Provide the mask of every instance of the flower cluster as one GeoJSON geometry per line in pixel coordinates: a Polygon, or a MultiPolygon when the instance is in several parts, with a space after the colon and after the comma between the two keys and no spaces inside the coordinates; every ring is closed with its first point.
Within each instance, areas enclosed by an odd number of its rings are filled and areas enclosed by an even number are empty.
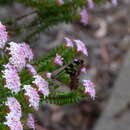
{"type": "Polygon", "coordinates": [[[20,82],[20,78],[15,68],[15,67],[10,64],[8,64],[4,66],[5,68],[6,69],[2,71],[3,75],[3,79],[4,77],[6,81],[5,87],[6,87],[12,91],[13,92],[18,93],[20,90],[21,83],[20,82]]]}
{"type": "Polygon", "coordinates": [[[84,43],[80,40],[74,40],[75,43],[77,47],[77,51],[80,52],[81,52],[85,55],[88,56],[88,53],[87,48],[86,48],[84,43]]]}
{"type": "MultiPolygon", "coordinates": [[[[71,40],[70,38],[66,37],[64,38],[66,43],[66,47],[70,48],[75,47],[76,47],[77,52],[80,52],[87,56],[88,56],[88,52],[86,47],[84,43],[80,40],[71,40]]],[[[58,54],[56,54],[56,56],[54,60],[54,63],[61,66],[62,64],[63,66],[63,57],[62,57],[58,54]]]]}
{"type": "MultiPolygon", "coordinates": [[[[45,96],[48,96],[49,92],[48,86],[48,82],[43,79],[42,77],[37,75],[37,71],[35,69],[32,65],[27,62],[31,62],[29,61],[33,60],[33,54],[31,49],[28,44],[23,43],[19,44],[14,42],[9,42],[11,43],[6,43],[10,46],[6,48],[5,48],[8,52],[9,50],[9,62],[5,65],[4,66],[4,70],[2,71],[3,75],[4,80],[5,78],[6,83],[4,87],[8,88],[12,92],[18,93],[19,92],[22,90],[21,87],[22,86],[20,81],[19,72],[21,72],[23,68],[27,68],[30,73],[36,78],[32,83],[34,83],[38,86],[38,90],[42,92],[45,96]]],[[[4,124],[10,127],[11,130],[13,130],[16,128],[19,130],[23,129],[22,128],[22,125],[20,121],[21,115],[21,113],[18,119],[13,117],[19,114],[18,110],[22,111],[20,110],[22,109],[17,108],[18,106],[18,102],[17,104],[15,103],[14,105],[13,101],[11,102],[12,99],[9,98],[6,104],[7,105],[8,103],[9,109],[12,111],[6,116],[6,120],[7,120],[4,124]],[[11,105],[13,106],[15,107],[11,107],[11,105]],[[14,108],[15,112],[13,110],[14,108]]],[[[24,85],[23,87],[25,91],[25,93],[24,95],[26,96],[29,103],[29,107],[33,107],[36,110],[38,110],[39,106],[40,97],[36,89],[34,88],[30,85],[24,85]]]]}
{"type": "Polygon", "coordinates": [[[94,9],[94,4],[93,0],[88,0],[88,8],[92,9],[93,7],[94,9]]]}
{"type": "Polygon", "coordinates": [[[33,60],[34,55],[33,54],[32,50],[28,44],[24,43],[20,44],[20,46],[24,54],[24,58],[28,61],[31,62],[29,61],[33,60]]]}
{"type": "Polygon", "coordinates": [[[117,0],[111,0],[112,4],[112,5],[117,6],[118,3],[117,0]]]}
{"type": "Polygon", "coordinates": [[[86,73],[87,71],[85,67],[82,67],[81,70],[81,72],[86,73]]]}
{"type": "Polygon", "coordinates": [[[64,38],[66,42],[66,46],[69,47],[74,47],[74,45],[72,41],[72,40],[67,37],[64,38]]]}
{"type": "Polygon", "coordinates": [[[0,22],[0,49],[3,49],[5,45],[5,44],[7,41],[8,35],[6,31],[6,27],[0,22]]]}
{"type": "Polygon", "coordinates": [[[25,94],[28,98],[29,104],[30,102],[29,107],[32,107],[36,110],[40,109],[39,108],[39,104],[40,98],[38,94],[38,93],[35,88],[34,88],[30,85],[24,85],[23,87],[25,91],[25,94]]]}
{"type": "Polygon", "coordinates": [[[27,62],[32,60],[33,59],[33,55],[32,51],[28,45],[24,43],[20,44],[14,42],[10,42],[9,45],[11,46],[6,49],[9,50],[9,55],[11,55],[11,58],[10,56],[9,61],[12,65],[16,67],[17,71],[21,71],[25,66],[27,62]]]}
{"type": "Polygon", "coordinates": [[[39,75],[35,75],[34,78],[36,79],[32,82],[38,87],[38,91],[42,93],[44,96],[48,96],[49,95],[48,82],[39,75]]]}
{"type": "Polygon", "coordinates": [[[48,72],[46,72],[46,77],[49,79],[51,79],[52,73],[48,72]]]}
{"type": "Polygon", "coordinates": [[[6,118],[7,121],[3,123],[6,125],[12,130],[23,130],[23,127],[20,121],[21,115],[22,117],[21,106],[17,100],[13,97],[8,97],[6,103],[5,104],[9,109],[10,111],[5,118],[6,118]]]}
{"type": "Polygon", "coordinates": [[[30,64],[26,64],[26,67],[29,72],[33,75],[36,75],[37,73],[36,69],[30,64]]]}
{"type": "Polygon", "coordinates": [[[95,89],[95,85],[93,84],[94,83],[89,80],[83,80],[83,85],[85,88],[85,92],[90,94],[90,95],[94,100],[95,98],[95,93],[96,95],[95,89]]]}
{"type": "Polygon", "coordinates": [[[27,122],[27,126],[31,129],[35,130],[35,122],[32,114],[30,113],[29,112],[27,122]]]}
{"type": "Polygon", "coordinates": [[[77,51],[77,52],[81,52],[85,55],[88,56],[88,52],[86,47],[84,43],[80,40],[72,40],[67,37],[65,39],[67,48],[68,47],[74,47],[75,44],[77,51]],[[72,46],[70,46],[70,45],[71,45],[72,46]]]}
{"type": "Polygon", "coordinates": [[[7,64],[8,65],[4,65],[5,69],[2,71],[3,75],[4,80],[5,78],[6,83],[5,87],[6,87],[12,91],[13,92],[18,93],[20,90],[21,83],[20,82],[20,78],[18,72],[22,71],[22,70],[26,65],[26,63],[28,68],[31,70],[33,74],[37,72],[33,72],[36,70],[32,70],[33,67],[31,65],[27,64],[27,63],[28,62],[32,60],[33,59],[33,55],[32,51],[28,45],[24,43],[20,44],[13,42],[8,43],[9,47],[5,48],[5,49],[9,51],[9,56],[10,54],[9,61],[7,64]]]}
{"type": "Polygon", "coordinates": [[[57,66],[58,65],[62,66],[63,64],[63,58],[58,54],[56,54],[56,56],[54,60],[54,62],[57,66]]]}
{"type": "MultiPolygon", "coordinates": [[[[5,26],[0,23],[0,48],[5,49],[6,52],[8,52],[8,55],[9,59],[7,64],[5,65],[4,66],[4,70],[1,71],[3,75],[2,76],[5,81],[5,83],[4,87],[9,89],[13,94],[19,94],[19,92],[24,90],[24,94],[27,99],[29,103],[29,107],[33,107],[35,109],[33,110],[38,110],[39,107],[40,97],[38,93],[39,90],[44,96],[48,96],[49,93],[48,82],[39,75],[38,75],[36,70],[29,62],[33,60],[33,56],[34,56],[32,51],[28,44],[22,43],[11,42],[7,43],[7,47],[5,47],[5,42],[8,41],[4,39],[5,37],[3,36],[7,35],[7,33],[5,29],[5,26]],[[37,86],[38,90],[32,87],[32,85],[24,85],[22,86],[20,79],[19,73],[25,68],[31,73],[35,80],[31,82],[37,86]],[[20,88],[24,87],[23,88],[23,89],[20,88]]],[[[9,108],[9,112],[10,111],[5,118],[6,120],[7,121],[3,123],[6,125],[12,130],[22,130],[23,128],[23,127],[20,121],[21,115],[22,117],[21,111],[21,107],[18,101],[13,97],[8,97],[6,103],[5,101],[5,105],[9,108]]],[[[32,117],[33,116],[29,115],[28,122],[28,124],[30,124],[29,122],[32,121],[32,117]]],[[[48,72],[47,75],[48,78],[51,78],[51,73],[48,72]]],[[[30,127],[34,128],[34,124],[30,127]]]]}
{"type": "Polygon", "coordinates": [[[89,24],[88,23],[88,15],[87,8],[86,10],[85,8],[81,10],[80,15],[81,17],[80,22],[85,25],[89,24]]]}
{"type": "Polygon", "coordinates": [[[83,25],[87,25],[89,20],[88,9],[93,9],[94,8],[94,4],[93,0],[87,0],[87,4],[88,10],[87,8],[83,8],[80,12],[80,21],[83,25]]]}

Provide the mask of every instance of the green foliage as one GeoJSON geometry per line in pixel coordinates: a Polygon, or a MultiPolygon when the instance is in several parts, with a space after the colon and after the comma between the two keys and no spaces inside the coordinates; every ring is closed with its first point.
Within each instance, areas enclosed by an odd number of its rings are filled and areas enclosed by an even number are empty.
{"type": "Polygon", "coordinates": [[[44,103],[45,102],[52,104],[61,105],[68,104],[72,104],[77,103],[83,99],[84,97],[85,99],[85,95],[82,91],[76,90],[74,91],[64,93],[66,92],[62,92],[52,93],[50,96],[42,98],[41,101],[42,102],[44,103]]]}
{"type": "Polygon", "coordinates": [[[14,1],[12,0],[0,0],[0,5],[6,4],[10,4],[14,1]]]}
{"type": "Polygon", "coordinates": [[[55,66],[54,63],[54,58],[56,55],[56,53],[60,55],[64,58],[64,65],[68,64],[69,63],[73,60],[75,60],[73,59],[77,57],[80,55],[76,52],[75,48],[66,48],[65,44],[62,44],[56,48],[52,49],[52,50],[49,54],[48,56],[42,57],[38,60],[36,62],[37,71],[39,72],[43,71],[41,72],[46,71],[51,72],[61,67],[59,66],[55,66]]]}
{"type": "Polygon", "coordinates": [[[8,130],[8,127],[4,125],[4,124],[0,122],[0,129],[3,130],[8,130]]]}
{"type": "MultiPolygon", "coordinates": [[[[85,0],[64,0],[64,4],[62,5],[57,4],[56,0],[6,0],[5,3],[9,3],[8,4],[15,2],[18,2],[34,9],[35,10],[34,13],[38,15],[37,16],[30,25],[26,26],[28,27],[25,26],[25,29],[30,27],[34,30],[29,34],[28,34],[24,40],[28,42],[30,39],[34,38],[35,35],[46,30],[47,29],[49,29],[55,25],[59,24],[60,23],[72,23],[79,22],[80,17],[79,13],[79,9],[87,6],[87,1],[85,0]]],[[[12,20],[7,22],[7,23],[10,27],[11,23],[13,27],[14,24],[17,32],[16,34],[18,34],[22,32],[23,31],[15,25],[17,21],[17,20],[21,20],[21,18],[16,19],[12,18],[12,20]]],[[[94,0],[95,3],[99,3],[107,0],[94,0]]],[[[2,0],[1,2],[0,0],[0,4],[2,4],[4,3],[4,0],[2,0]]],[[[24,18],[26,17],[21,17],[24,18]]]]}

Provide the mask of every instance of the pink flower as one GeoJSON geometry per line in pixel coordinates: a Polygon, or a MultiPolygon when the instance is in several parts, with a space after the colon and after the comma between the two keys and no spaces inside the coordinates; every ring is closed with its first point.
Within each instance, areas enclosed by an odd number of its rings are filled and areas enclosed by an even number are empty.
{"type": "Polygon", "coordinates": [[[66,42],[66,46],[69,47],[73,47],[74,46],[72,40],[67,37],[64,38],[66,42]]]}
{"type": "Polygon", "coordinates": [[[12,70],[16,70],[16,72],[17,72],[16,68],[12,65],[9,63],[5,64],[7,65],[2,65],[7,69],[12,70]]]}
{"type": "Polygon", "coordinates": [[[13,42],[11,42],[9,43],[10,47],[6,49],[10,51],[9,54],[12,56],[9,58],[9,62],[14,65],[17,69],[19,71],[21,71],[25,66],[27,61],[31,61],[33,59],[33,55],[32,51],[29,46],[30,45],[24,44],[26,43],[20,44],[13,42]]]}
{"type": "Polygon", "coordinates": [[[27,126],[31,129],[35,130],[35,122],[32,114],[30,113],[29,112],[27,122],[27,126]]]}
{"type": "Polygon", "coordinates": [[[58,65],[61,65],[62,67],[63,63],[63,59],[60,55],[56,54],[56,56],[54,60],[54,63],[58,65]]]}
{"type": "Polygon", "coordinates": [[[37,88],[38,86],[38,91],[42,93],[44,96],[48,96],[49,94],[48,82],[39,75],[35,75],[34,77],[35,79],[32,83],[36,84],[37,88]]]}
{"type": "Polygon", "coordinates": [[[18,44],[14,42],[11,42],[9,43],[10,47],[6,49],[10,51],[9,54],[12,56],[9,58],[9,62],[16,67],[18,71],[20,71],[24,68],[22,67],[25,67],[26,61],[24,52],[20,45],[21,44],[18,44]]]}
{"type": "Polygon", "coordinates": [[[85,67],[83,67],[82,69],[81,67],[81,72],[86,73],[87,71],[85,67]]]}
{"type": "Polygon", "coordinates": [[[6,28],[0,21],[0,49],[3,49],[5,45],[5,44],[7,41],[8,35],[6,29],[6,28]]]}
{"type": "Polygon", "coordinates": [[[23,127],[20,121],[20,119],[22,115],[21,112],[22,114],[21,110],[21,106],[17,100],[13,97],[8,97],[6,102],[5,103],[6,107],[7,105],[10,111],[10,113],[8,113],[6,117],[4,118],[6,118],[6,122],[3,123],[8,126],[10,129],[11,130],[23,130],[23,127]]]}
{"type": "Polygon", "coordinates": [[[20,90],[21,83],[20,82],[20,78],[16,70],[12,65],[8,64],[6,65],[5,66],[5,70],[2,71],[3,75],[3,78],[5,78],[6,83],[5,87],[9,89],[13,92],[18,93],[20,90]]]}
{"type": "Polygon", "coordinates": [[[35,88],[31,87],[31,85],[24,85],[23,88],[24,86],[25,94],[29,99],[28,98],[30,105],[29,103],[29,107],[33,107],[36,111],[37,109],[38,111],[39,107],[40,98],[35,88]]]}
{"type": "Polygon", "coordinates": [[[117,0],[111,0],[111,2],[113,6],[117,6],[118,3],[117,0]]]}
{"type": "Polygon", "coordinates": [[[84,43],[80,40],[74,40],[75,44],[76,42],[77,50],[78,52],[82,52],[84,55],[88,56],[88,53],[87,48],[86,48],[84,43]]]}
{"type": "Polygon", "coordinates": [[[52,74],[53,73],[47,72],[46,71],[46,76],[49,80],[51,78],[52,74]]]}
{"type": "Polygon", "coordinates": [[[3,123],[6,125],[11,129],[9,130],[23,130],[23,127],[19,119],[18,121],[16,117],[15,119],[15,115],[11,113],[11,115],[10,113],[7,117],[6,115],[6,119],[7,121],[3,123]]]}
{"type": "Polygon", "coordinates": [[[94,4],[93,0],[87,0],[88,2],[88,6],[91,10],[94,6],[94,4]]]}
{"type": "Polygon", "coordinates": [[[19,102],[13,97],[8,97],[6,102],[5,103],[6,107],[7,105],[10,111],[10,113],[15,115],[15,118],[20,119],[22,115],[21,108],[21,106],[19,102]]]}
{"type": "Polygon", "coordinates": [[[84,24],[85,25],[89,24],[88,23],[88,13],[86,9],[82,9],[84,10],[81,10],[80,15],[81,17],[80,22],[84,24]]]}
{"type": "Polygon", "coordinates": [[[20,44],[22,49],[24,53],[25,58],[29,61],[33,60],[34,55],[33,54],[32,50],[28,44],[24,43],[20,44]]]}
{"type": "Polygon", "coordinates": [[[83,84],[85,87],[85,92],[90,94],[90,95],[94,100],[95,98],[95,93],[96,95],[95,88],[95,87],[93,83],[89,80],[83,80],[83,84]]]}
{"type": "Polygon", "coordinates": [[[27,68],[29,72],[31,72],[32,75],[36,75],[37,73],[37,72],[34,67],[30,64],[26,64],[26,68],[27,68]]]}

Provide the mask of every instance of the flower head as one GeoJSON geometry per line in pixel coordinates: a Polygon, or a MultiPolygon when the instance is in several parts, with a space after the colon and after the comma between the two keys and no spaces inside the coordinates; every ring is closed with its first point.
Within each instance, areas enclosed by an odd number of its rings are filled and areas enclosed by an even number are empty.
{"type": "Polygon", "coordinates": [[[14,42],[11,42],[9,43],[10,47],[6,49],[10,51],[9,54],[12,56],[9,58],[9,62],[13,65],[15,66],[18,71],[21,71],[24,66],[25,68],[26,61],[24,52],[21,47],[20,44],[18,44],[14,42]]]}
{"type": "Polygon", "coordinates": [[[36,75],[37,73],[37,72],[34,67],[30,64],[26,64],[26,68],[27,68],[29,72],[31,72],[32,75],[36,75]]]}
{"type": "Polygon", "coordinates": [[[88,6],[91,10],[94,6],[94,4],[93,0],[87,0],[88,2],[88,6]]]}
{"type": "Polygon", "coordinates": [[[15,115],[11,113],[10,114],[6,116],[6,119],[7,121],[3,123],[6,125],[11,129],[9,130],[23,130],[23,125],[22,127],[21,121],[16,118],[15,119],[15,115]]]}
{"type": "Polygon", "coordinates": [[[13,92],[18,93],[20,90],[21,83],[20,82],[20,78],[16,70],[12,65],[8,64],[6,65],[5,66],[5,70],[2,71],[3,75],[3,78],[5,78],[6,83],[5,87],[9,89],[13,92]]]}
{"type": "Polygon", "coordinates": [[[94,100],[95,98],[95,93],[96,95],[95,88],[95,87],[93,83],[89,80],[83,80],[83,86],[85,86],[85,92],[90,94],[90,95],[94,100]]]}
{"type": "Polygon", "coordinates": [[[12,97],[8,97],[6,102],[5,103],[6,107],[7,105],[10,111],[10,113],[12,113],[16,116],[14,117],[20,119],[22,115],[21,109],[21,105],[20,104],[16,99],[17,98],[12,97]]]}
{"type": "Polygon", "coordinates": [[[46,71],[46,76],[49,80],[51,78],[52,74],[53,73],[47,72],[46,71]]]}
{"type": "Polygon", "coordinates": [[[73,41],[67,37],[64,38],[66,42],[66,46],[69,47],[73,47],[74,45],[73,46],[73,41]]]}
{"type": "Polygon", "coordinates": [[[5,45],[5,44],[7,41],[8,35],[6,29],[6,28],[0,21],[0,49],[3,49],[5,45]]]}
{"type": "Polygon", "coordinates": [[[40,109],[39,108],[40,97],[39,96],[35,88],[31,87],[31,85],[24,85],[23,88],[24,86],[25,94],[28,98],[30,104],[29,105],[29,106],[34,108],[36,110],[40,109]]]}
{"type": "Polygon", "coordinates": [[[81,52],[85,55],[88,56],[88,53],[87,48],[86,48],[84,43],[80,40],[74,40],[75,43],[77,47],[77,51],[80,52],[81,52]]]}
{"type": "Polygon", "coordinates": [[[32,83],[36,84],[37,88],[38,86],[38,91],[42,93],[44,96],[48,96],[49,94],[48,82],[39,75],[35,75],[34,77],[35,79],[32,83]]]}
{"type": "Polygon", "coordinates": [[[27,122],[27,126],[32,129],[35,130],[35,122],[32,114],[30,113],[29,112],[27,122]]]}
{"type": "Polygon", "coordinates": [[[33,54],[32,50],[28,44],[24,43],[20,44],[22,49],[24,53],[24,57],[29,61],[33,60],[34,55],[33,54]]]}
{"type": "Polygon", "coordinates": [[[6,102],[5,103],[6,107],[7,105],[10,111],[5,118],[6,118],[6,122],[3,123],[8,126],[10,129],[11,130],[23,130],[23,127],[20,121],[21,115],[22,117],[21,106],[17,100],[13,97],[8,97],[6,102]]]}
{"type": "Polygon", "coordinates": [[[13,42],[11,42],[9,43],[10,47],[6,49],[9,50],[9,54],[12,56],[9,58],[9,62],[16,67],[18,71],[21,71],[25,66],[27,61],[31,61],[33,59],[33,55],[32,51],[29,46],[30,45],[28,45],[24,43],[20,44],[13,42]]]}
{"type": "Polygon", "coordinates": [[[81,10],[80,15],[81,17],[80,21],[82,24],[87,25],[88,23],[88,13],[86,9],[82,9],[84,10],[81,10]]]}
{"type": "Polygon", "coordinates": [[[54,63],[58,65],[63,65],[63,58],[58,54],[56,54],[56,56],[54,60],[54,63]]]}
{"type": "Polygon", "coordinates": [[[82,69],[81,67],[81,72],[86,73],[87,71],[85,67],[83,67],[82,69]]]}
{"type": "Polygon", "coordinates": [[[117,0],[111,0],[111,2],[113,6],[117,6],[118,3],[117,0]]]}

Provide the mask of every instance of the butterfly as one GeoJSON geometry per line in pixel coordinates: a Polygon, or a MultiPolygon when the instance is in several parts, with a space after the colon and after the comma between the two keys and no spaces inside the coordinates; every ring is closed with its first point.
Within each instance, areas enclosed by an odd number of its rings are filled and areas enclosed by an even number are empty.
{"type": "MultiPolygon", "coordinates": [[[[74,90],[78,88],[79,84],[79,77],[81,70],[81,69],[84,65],[84,60],[82,59],[76,59],[74,60],[70,63],[66,65],[65,65],[57,70],[55,70],[52,74],[52,79],[57,79],[61,73],[61,72],[65,71],[65,73],[67,73],[70,77],[70,81],[69,85],[68,85],[71,90],[74,90]]],[[[55,81],[60,85],[62,84],[58,81],[55,81]]]]}

